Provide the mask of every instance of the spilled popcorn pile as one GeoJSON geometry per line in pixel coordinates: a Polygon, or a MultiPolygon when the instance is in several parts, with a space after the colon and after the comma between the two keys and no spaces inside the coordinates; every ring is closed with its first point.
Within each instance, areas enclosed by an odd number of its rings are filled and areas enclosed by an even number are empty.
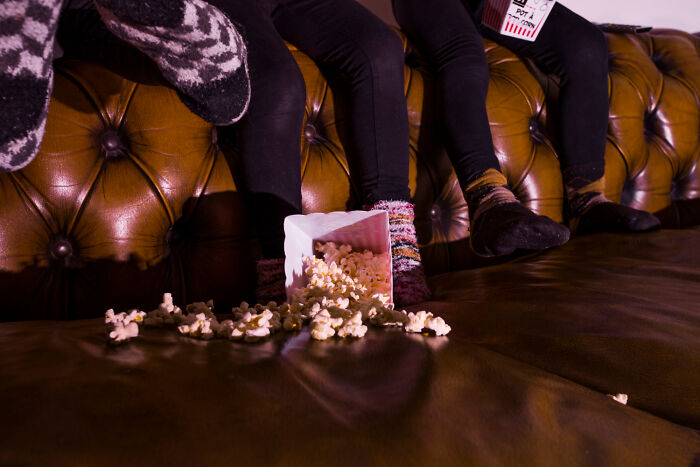
{"type": "MultiPolygon", "coordinates": [[[[387,272],[391,266],[389,254],[376,255],[370,251],[353,252],[351,246],[329,243],[315,245],[317,250],[324,258],[308,257],[304,259],[308,284],[294,293],[290,304],[270,302],[266,305],[258,304],[252,307],[246,301],[232,310],[234,318],[219,322],[214,314],[212,301],[205,303],[199,302],[188,305],[185,313],[173,303],[172,294],[164,294],[163,303],[155,310],[147,314],[140,311],[139,319],[126,322],[126,317],[120,320],[134,326],[118,335],[129,335],[118,342],[138,335],[138,322],[148,326],[177,325],[181,334],[200,339],[210,339],[215,338],[253,342],[263,339],[278,331],[299,331],[307,321],[312,339],[325,340],[333,336],[362,338],[368,330],[366,323],[382,327],[391,326],[403,328],[405,332],[417,333],[427,329],[438,336],[446,335],[451,329],[443,319],[425,311],[420,311],[416,313],[396,310],[390,302],[390,284],[387,272]]],[[[113,310],[108,310],[106,317],[106,323],[112,323],[116,320],[113,310]]]]}
{"type": "Polygon", "coordinates": [[[391,269],[389,254],[374,255],[371,251],[352,252],[352,247],[348,245],[337,246],[332,242],[316,245],[316,250],[323,254],[323,259],[312,257],[305,258],[305,273],[309,279],[307,286],[296,291],[292,299],[292,311],[298,310],[302,317],[310,319],[311,334],[314,339],[323,340],[334,335],[341,337],[363,337],[367,330],[365,322],[378,326],[402,326],[406,332],[420,332],[427,328],[439,336],[448,334],[451,329],[443,319],[428,312],[409,313],[396,310],[390,302],[390,286],[387,271],[391,269]]]}

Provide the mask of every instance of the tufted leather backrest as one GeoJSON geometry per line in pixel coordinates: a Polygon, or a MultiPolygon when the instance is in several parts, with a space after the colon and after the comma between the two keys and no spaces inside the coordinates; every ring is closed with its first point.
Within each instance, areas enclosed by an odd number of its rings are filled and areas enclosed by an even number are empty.
{"type": "MultiPolygon", "coordinates": [[[[101,315],[107,308],[156,307],[162,292],[173,292],[178,303],[214,298],[220,310],[254,296],[254,262],[258,254],[235,183],[235,128],[220,132],[188,111],[155,71],[144,65],[117,73],[95,63],[65,59],[57,64],[56,81],[43,146],[36,160],[21,172],[0,174],[0,292],[6,300],[0,320],[48,318],[65,319],[101,315]],[[233,136],[232,149],[221,145],[222,135],[233,136]]],[[[611,119],[606,158],[607,196],[652,212],[668,206],[672,199],[700,197],[697,165],[700,152],[700,63],[698,38],[678,31],[663,30],[641,35],[609,35],[611,119]]],[[[556,83],[507,50],[486,41],[491,77],[487,106],[497,155],[511,187],[521,201],[536,211],[562,222],[563,190],[547,107],[556,103],[556,83]]],[[[486,264],[473,256],[468,245],[468,214],[461,191],[441,144],[430,75],[408,44],[405,89],[409,112],[411,145],[410,185],[417,207],[417,224],[426,268],[430,274],[486,264]]],[[[344,91],[341,82],[325,77],[307,56],[292,47],[307,84],[306,119],[301,143],[304,211],[311,212],[359,208],[358,189],[346,156],[344,91]]]]}
{"type": "Polygon", "coordinates": [[[669,30],[659,30],[645,35],[610,35],[610,128],[606,158],[606,180],[608,196],[637,208],[655,212],[668,206],[672,199],[696,198],[700,195],[698,191],[700,180],[697,166],[700,153],[700,115],[697,110],[700,99],[700,63],[698,59],[698,40],[694,36],[669,30]]]}

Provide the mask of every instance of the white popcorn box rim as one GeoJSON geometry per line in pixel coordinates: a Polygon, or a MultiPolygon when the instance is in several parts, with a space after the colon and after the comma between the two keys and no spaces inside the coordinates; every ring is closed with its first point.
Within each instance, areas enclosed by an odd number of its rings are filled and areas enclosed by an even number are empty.
{"type": "MultiPolygon", "coordinates": [[[[285,258],[285,284],[287,300],[290,301],[295,291],[307,285],[308,279],[304,273],[303,257],[314,256],[316,243],[334,242],[339,245],[344,244],[352,245],[353,251],[369,250],[376,254],[387,254],[391,259],[391,246],[389,232],[389,223],[388,212],[381,210],[371,211],[339,211],[327,213],[315,213],[304,215],[292,215],[285,218],[284,224],[285,240],[284,244],[285,258]]],[[[393,280],[391,268],[391,261],[388,261],[387,273],[389,277],[390,289],[390,295],[393,301],[393,280]]]]}

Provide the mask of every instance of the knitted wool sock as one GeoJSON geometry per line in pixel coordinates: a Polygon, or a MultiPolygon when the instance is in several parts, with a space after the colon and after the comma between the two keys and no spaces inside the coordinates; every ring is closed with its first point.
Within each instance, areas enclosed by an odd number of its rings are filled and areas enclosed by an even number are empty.
{"type": "Polygon", "coordinates": [[[53,83],[53,73],[52,62],[54,41],[62,0],[16,0],[0,2],[0,171],[12,171],[20,169],[30,163],[38,151],[43,137],[53,83]]]}
{"type": "Polygon", "coordinates": [[[266,304],[270,301],[274,301],[280,304],[286,301],[285,277],[284,266],[285,258],[279,258],[277,259],[262,259],[258,260],[256,265],[257,275],[256,299],[258,303],[266,304]]]}
{"type": "Polygon", "coordinates": [[[469,207],[470,229],[470,240],[472,248],[477,255],[488,257],[510,254],[517,249],[540,250],[561,245],[568,241],[570,234],[568,229],[545,216],[537,215],[521,204],[506,186],[507,180],[500,172],[494,169],[489,169],[465,188],[465,198],[469,207]]]}
{"type": "Polygon", "coordinates": [[[598,232],[644,232],[660,228],[660,220],[650,213],[612,202],[604,196],[604,177],[592,182],[578,178],[574,179],[567,184],[567,194],[571,216],[570,224],[572,230],[578,234],[582,234],[598,232]]]}
{"type": "Polygon", "coordinates": [[[106,26],[119,38],[138,48],[156,62],[165,77],[177,90],[183,103],[202,118],[217,125],[227,125],[238,121],[246,111],[250,100],[250,91],[246,47],[242,37],[225,14],[213,6],[201,0],[95,0],[95,4],[106,26]]]}
{"type": "Polygon", "coordinates": [[[414,205],[405,201],[379,201],[372,205],[365,207],[369,210],[383,210],[388,212],[392,259],[393,290],[394,302],[398,307],[429,300],[431,295],[427,284],[418,246],[416,231],[414,223],[414,205]]]}

